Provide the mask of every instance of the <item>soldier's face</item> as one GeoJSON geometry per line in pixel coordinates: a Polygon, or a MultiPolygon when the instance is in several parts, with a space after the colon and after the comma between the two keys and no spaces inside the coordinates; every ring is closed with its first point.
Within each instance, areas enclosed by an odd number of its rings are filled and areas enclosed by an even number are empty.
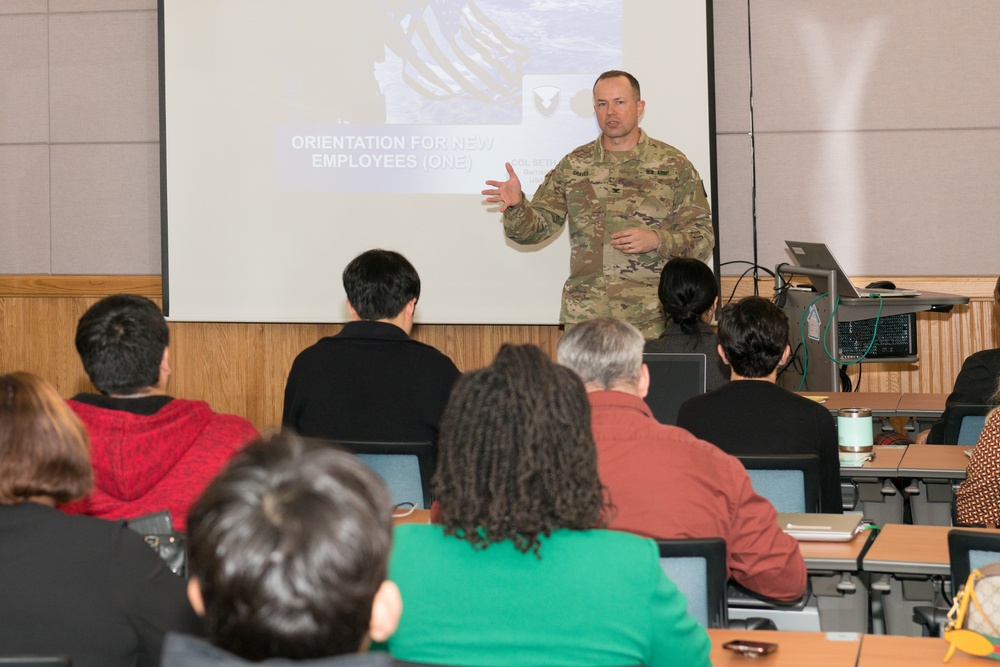
{"type": "Polygon", "coordinates": [[[599,81],[594,88],[594,107],[600,129],[606,137],[615,138],[625,137],[633,134],[638,135],[638,122],[644,108],[644,102],[636,98],[629,82],[625,77],[614,77],[599,81]]]}

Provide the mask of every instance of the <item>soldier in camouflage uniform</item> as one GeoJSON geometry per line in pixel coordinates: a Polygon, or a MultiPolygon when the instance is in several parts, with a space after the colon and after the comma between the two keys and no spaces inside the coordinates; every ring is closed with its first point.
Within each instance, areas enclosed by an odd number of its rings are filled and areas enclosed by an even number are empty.
{"type": "Polygon", "coordinates": [[[525,201],[518,177],[508,162],[508,181],[486,181],[493,188],[482,191],[490,202],[501,202],[506,235],[519,244],[535,244],[552,237],[568,219],[571,245],[571,273],[564,286],[561,320],[567,326],[600,316],[611,316],[631,322],[648,338],[656,338],[664,327],[664,315],[656,293],[660,270],[667,259],[678,256],[706,259],[711,255],[715,240],[707,198],[698,172],[682,153],[671,146],[648,137],[637,125],[644,108],[636,79],[625,72],[613,71],[602,74],[594,85],[595,110],[602,133],[595,142],[575,149],[548,173],[530,203],[525,201]]]}

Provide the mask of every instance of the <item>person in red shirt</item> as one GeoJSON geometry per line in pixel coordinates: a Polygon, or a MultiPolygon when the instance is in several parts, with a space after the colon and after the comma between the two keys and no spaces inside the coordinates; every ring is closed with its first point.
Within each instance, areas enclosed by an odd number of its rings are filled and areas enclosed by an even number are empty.
{"type": "Polygon", "coordinates": [[[592,410],[592,426],[598,454],[598,471],[616,510],[607,527],[659,539],[721,537],[726,541],[729,576],[742,587],[765,597],[783,601],[799,599],[806,589],[807,571],[796,540],[781,531],[773,505],[753,491],[749,476],[739,460],[682,429],[658,423],[643,400],[649,388],[649,373],[642,361],[644,341],[641,333],[628,323],[610,318],[597,318],[570,328],[558,343],[558,362],[574,370],[584,382],[592,410]]]}
{"type": "Polygon", "coordinates": [[[103,298],[88,309],[78,322],[75,343],[88,376],[100,394],[80,393],[68,402],[83,422],[90,436],[95,489],[87,496],[62,507],[69,514],[84,514],[109,519],[131,518],[166,509],[170,511],[175,529],[185,531],[188,507],[233,454],[258,435],[256,428],[241,416],[214,413],[206,402],[171,397],[165,392],[170,374],[168,325],[156,304],[141,296],[121,294],[103,298]]]}

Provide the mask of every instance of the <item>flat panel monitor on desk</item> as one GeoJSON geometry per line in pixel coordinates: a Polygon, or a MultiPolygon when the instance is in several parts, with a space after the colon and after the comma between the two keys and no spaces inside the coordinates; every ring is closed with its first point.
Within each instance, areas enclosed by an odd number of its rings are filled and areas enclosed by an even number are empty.
{"type": "Polygon", "coordinates": [[[644,353],[643,362],[648,366],[650,375],[650,388],[645,400],[656,419],[663,424],[676,425],[678,412],[682,404],[691,397],[705,393],[706,389],[706,371],[707,361],[705,353],[644,353]]]}

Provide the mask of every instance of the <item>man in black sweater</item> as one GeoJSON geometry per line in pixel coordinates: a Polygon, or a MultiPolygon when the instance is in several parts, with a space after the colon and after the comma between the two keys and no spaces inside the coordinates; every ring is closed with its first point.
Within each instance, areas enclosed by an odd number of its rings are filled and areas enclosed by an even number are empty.
{"type": "Polygon", "coordinates": [[[699,438],[712,443],[731,455],[771,455],[816,454],[820,461],[820,506],[823,513],[839,513],[843,512],[837,435],[835,421],[827,408],[776,385],[777,369],[787,361],[789,356],[787,316],[775,304],[761,297],[748,297],[723,308],[718,319],[719,354],[731,368],[731,382],[717,390],[689,399],[680,408],[677,424],[699,438]]]}
{"type": "Polygon", "coordinates": [[[344,269],[343,280],[352,319],[338,334],[322,339],[299,354],[293,364],[286,384],[282,424],[305,436],[354,441],[437,442],[439,422],[452,387],[460,372],[450,358],[434,348],[410,338],[416,304],[420,294],[420,280],[414,268],[404,256],[392,251],[376,249],[360,254],[344,269]]]}

